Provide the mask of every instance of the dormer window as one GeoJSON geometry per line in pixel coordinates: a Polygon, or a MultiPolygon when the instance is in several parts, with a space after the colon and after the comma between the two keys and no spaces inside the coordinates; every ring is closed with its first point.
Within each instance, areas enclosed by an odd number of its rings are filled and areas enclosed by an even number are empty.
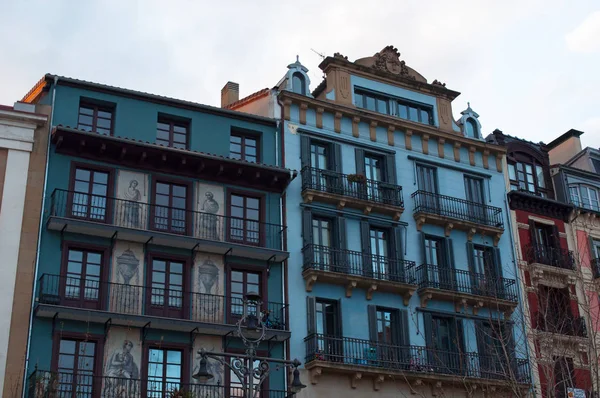
{"type": "Polygon", "coordinates": [[[476,122],[472,118],[468,118],[465,124],[465,132],[467,137],[472,138],[479,138],[478,126],[476,122]]]}
{"type": "Polygon", "coordinates": [[[429,125],[433,125],[433,113],[430,105],[404,100],[365,90],[355,90],[354,97],[354,102],[357,107],[380,113],[394,116],[399,118],[429,125]]]}
{"type": "Polygon", "coordinates": [[[298,72],[294,72],[292,76],[292,88],[294,93],[297,93],[302,95],[306,95],[306,88],[305,79],[304,75],[298,72]]]}
{"type": "Polygon", "coordinates": [[[511,186],[511,190],[519,190],[543,197],[548,197],[547,186],[546,188],[544,169],[541,164],[537,163],[532,159],[529,161],[521,161],[513,162],[509,161],[508,166],[508,172],[511,186]]]}

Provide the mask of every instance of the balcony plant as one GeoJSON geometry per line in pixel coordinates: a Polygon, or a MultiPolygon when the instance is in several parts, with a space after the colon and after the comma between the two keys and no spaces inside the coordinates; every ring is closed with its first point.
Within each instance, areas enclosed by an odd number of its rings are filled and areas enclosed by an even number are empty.
{"type": "Polygon", "coordinates": [[[361,174],[350,174],[346,176],[349,183],[356,183],[365,184],[367,180],[365,175],[361,174]]]}
{"type": "Polygon", "coordinates": [[[179,389],[174,389],[169,393],[168,398],[194,398],[194,394],[190,391],[187,391],[179,389]]]}

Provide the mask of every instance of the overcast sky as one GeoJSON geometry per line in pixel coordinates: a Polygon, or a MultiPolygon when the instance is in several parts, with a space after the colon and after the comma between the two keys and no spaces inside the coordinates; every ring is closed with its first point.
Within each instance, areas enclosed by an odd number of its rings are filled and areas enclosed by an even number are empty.
{"type": "Polygon", "coordinates": [[[468,101],[479,114],[485,135],[498,128],[506,133],[535,141],[549,141],[571,128],[583,130],[583,146],[600,147],[600,2],[596,0],[476,0],[427,0],[229,1],[69,0],[0,0],[2,19],[0,26],[0,104],[10,104],[19,99],[47,72],[219,106],[220,90],[228,80],[240,83],[241,96],[275,85],[298,54],[302,63],[310,69],[311,90],[321,81],[320,58],[312,49],[327,56],[339,51],[351,60],[372,55],[390,43],[398,48],[402,59],[431,82],[436,79],[446,83],[447,87],[462,93],[452,104],[456,119],[468,101]]]}

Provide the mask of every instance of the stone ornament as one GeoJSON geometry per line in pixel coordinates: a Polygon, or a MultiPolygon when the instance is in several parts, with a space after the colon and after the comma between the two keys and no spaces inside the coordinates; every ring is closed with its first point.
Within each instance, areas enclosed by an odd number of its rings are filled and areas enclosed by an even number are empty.
{"type": "Polygon", "coordinates": [[[386,47],[378,53],[374,54],[374,63],[373,68],[377,70],[387,72],[405,77],[410,78],[414,80],[416,78],[414,76],[410,76],[409,70],[404,61],[399,59],[400,54],[396,48],[390,45],[386,47]]]}

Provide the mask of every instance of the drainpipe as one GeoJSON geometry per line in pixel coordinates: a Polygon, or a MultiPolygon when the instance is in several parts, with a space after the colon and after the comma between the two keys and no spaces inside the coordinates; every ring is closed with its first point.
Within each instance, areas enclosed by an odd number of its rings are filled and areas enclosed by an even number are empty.
{"type": "Polygon", "coordinates": [[[26,370],[28,369],[32,332],[32,328],[38,276],[41,242],[44,220],[44,213],[46,205],[46,193],[48,178],[49,161],[51,144],[51,136],[55,104],[55,97],[57,84],[59,79],[58,76],[54,76],[51,104],[51,111],[48,132],[48,137],[46,157],[46,165],[44,175],[43,192],[40,219],[38,227],[38,238],[36,250],[36,255],[34,275],[32,291],[32,301],[30,311],[28,334],[25,365],[23,372],[23,383],[22,398],[25,398],[26,386],[28,376],[26,370]]]}

